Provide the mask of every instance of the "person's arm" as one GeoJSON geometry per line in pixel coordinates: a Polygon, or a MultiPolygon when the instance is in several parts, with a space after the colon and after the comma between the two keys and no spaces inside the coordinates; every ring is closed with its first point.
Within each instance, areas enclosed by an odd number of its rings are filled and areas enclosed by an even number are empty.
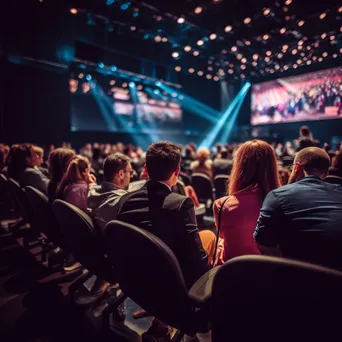
{"type": "Polygon", "coordinates": [[[275,194],[272,190],[266,197],[260,211],[260,214],[254,234],[254,238],[261,253],[263,254],[275,256],[281,256],[281,252],[278,246],[279,243],[278,238],[278,231],[281,225],[283,218],[283,214],[275,194]]]}
{"type": "Polygon", "coordinates": [[[45,194],[47,194],[47,189],[49,181],[50,181],[48,177],[47,177],[40,171],[32,168],[31,170],[26,173],[27,175],[26,182],[25,186],[29,185],[44,193],[45,194]]]}
{"type": "Polygon", "coordinates": [[[183,202],[180,209],[181,220],[182,220],[184,229],[183,230],[183,238],[180,242],[183,246],[184,251],[184,255],[187,259],[187,263],[191,268],[191,275],[187,275],[188,280],[190,277],[194,282],[210,268],[208,261],[208,256],[203,248],[198,229],[196,219],[193,201],[189,198],[186,198],[183,202]]]}

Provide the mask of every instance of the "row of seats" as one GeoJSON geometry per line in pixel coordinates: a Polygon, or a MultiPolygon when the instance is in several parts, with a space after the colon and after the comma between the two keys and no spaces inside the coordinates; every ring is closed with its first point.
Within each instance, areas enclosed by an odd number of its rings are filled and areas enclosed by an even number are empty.
{"type": "Polygon", "coordinates": [[[178,262],[171,250],[158,238],[152,234],[137,227],[118,221],[111,221],[106,227],[103,239],[94,226],[90,217],[73,205],[57,199],[51,207],[45,195],[32,187],[21,189],[15,181],[9,179],[8,187],[19,211],[30,224],[35,234],[42,233],[54,244],[71,252],[87,271],[75,283],[79,285],[93,274],[113,284],[118,282],[123,293],[105,309],[102,315],[104,328],[109,326],[109,315],[116,310],[125,298],[129,297],[150,314],[178,330],[173,340],[180,341],[184,334],[191,335],[212,329],[212,341],[280,340],[307,340],[320,338],[328,340],[339,335],[339,310],[341,303],[342,273],[325,268],[291,260],[261,256],[247,256],[235,258],[203,275],[188,292],[178,262]]]}

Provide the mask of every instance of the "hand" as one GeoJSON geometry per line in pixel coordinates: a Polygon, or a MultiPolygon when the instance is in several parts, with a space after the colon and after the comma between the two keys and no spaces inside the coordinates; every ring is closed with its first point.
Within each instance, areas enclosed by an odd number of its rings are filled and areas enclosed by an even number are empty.
{"type": "Polygon", "coordinates": [[[93,174],[89,173],[85,175],[85,179],[88,185],[89,184],[96,183],[96,178],[93,174]]]}

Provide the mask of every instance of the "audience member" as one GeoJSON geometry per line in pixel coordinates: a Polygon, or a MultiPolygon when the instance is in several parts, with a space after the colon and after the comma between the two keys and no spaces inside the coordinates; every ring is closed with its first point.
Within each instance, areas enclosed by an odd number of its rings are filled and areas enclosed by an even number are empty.
{"type": "Polygon", "coordinates": [[[297,152],[303,149],[308,147],[319,146],[319,142],[313,138],[313,136],[308,126],[301,126],[300,129],[300,133],[297,152]]]}
{"type": "Polygon", "coordinates": [[[172,192],[171,188],[176,184],[180,170],[181,153],[179,147],[169,142],[163,141],[152,144],[148,149],[146,155],[146,172],[149,176],[149,181],[139,190],[124,195],[120,200],[117,219],[133,224],[154,234],[166,243],[176,255],[184,275],[187,286],[190,288],[193,283],[210,268],[206,251],[212,256],[215,243],[215,236],[211,231],[198,232],[193,201],[189,198],[172,192]]]}
{"type": "Polygon", "coordinates": [[[329,175],[333,175],[335,176],[342,177],[342,152],[338,153],[337,153],[335,157],[333,159],[332,163],[332,167],[329,168],[329,175]]]}
{"type": "Polygon", "coordinates": [[[57,187],[67,170],[69,164],[71,160],[75,157],[75,153],[73,150],[66,148],[58,148],[51,151],[49,155],[48,164],[48,168],[51,179],[50,180],[47,188],[47,192],[50,202],[53,202],[56,198],[57,187]]]}
{"type": "Polygon", "coordinates": [[[287,168],[281,167],[283,168],[278,168],[278,172],[281,184],[282,185],[287,185],[289,181],[290,176],[290,172],[287,168]]]}
{"type": "Polygon", "coordinates": [[[0,144],[0,172],[2,172],[5,167],[6,163],[6,160],[10,150],[9,146],[4,144],[0,144]]]}
{"type": "Polygon", "coordinates": [[[46,176],[49,178],[50,176],[47,168],[44,167],[44,151],[41,147],[34,145],[32,148],[37,157],[35,160],[35,166],[34,164],[35,169],[39,170],[40,171],[46,176]]]}
{"type": "Polygon", "coordinates": [[[86,211],[87,207],[87,198],[89,187],[96,184],[96,180],[95,176],[90,173],[90,163],[87,158],[79,155],[72,159],[69,164],[67,170],[65,174],[60,182],[57,187],[57,198],[62,199],[72,204],[85,211],[86,211]]]}
{"type": "Polygon", "coordinates": [[[192,173],[201,173],[206,174],[212,181],[213,179],[212,161],[209,158],[210,153],[208,149],[204,148],[202,148],[197,151],[197,156],[196,161],[192,162],[190,166],[192,173]]]}
{"type": "Polygon", "coordinates": [[[37,161],[39,157],[34,151],[33,146],[29,144],[21,144],[13,146],[13,148],[9,159],[8,168],[8,177],[12,178],[18,182],[21,187],[32,186],[44,193],[47,193],[47,187],[49,180],[40,170],[35,168],[37,161]]]}
{"type": "Polygon", "coordinates": [[[254,254],[260,254],[253,237],[255,226],[263,200],[268,192],[280,186],[278,175],[276,157],[274,150],[268,143],[260,140],[253,140],[245,143],[238,149],[234,163],[226,196],[215,201],[213,208],[216,226],[220,230],[219,238],[220,238],[217,256],[217,263],[219,264],[239,255],[254,254]],[[220,217],[220,228],[219,225],[219,215],[220,217]]]}
{"type": "Polygon", "coordinates": [[[94,218],[96,226],[103,231],[106,224],[110,221],[116,219],[116,212],[117,204],[121,196],[127,193],[130,181],[133,174],[133,171],[128,157],[121,153],[118,152],[108,156],[105,160],[103,166],[104,176],[104,180],[101,185],[97,185],[90,188],[88,195],[88,207],[91,211],[91,216],[94,218]]]}
{"type": "Polygon", "coordinates": [[[263,203],[254,236],[261,252],[265,254],[276,255],[303,260],[336,268],[342,268],[342,186],[327,183],[323,181],[328,172],[330,162],[329,157],[324,150],[314,147],[310,147],[302,150],[296,155],[290,180],[290,184],[270,192],[263,203]]]}
{"type": "Polygon", "coordinates": [[[212,164],[212,165],[214,176],[221,174],[229,175],[231,172],[232,167],[233,163],[232,159],[229,158],[229,152],[228,150],[224,148],[225,149],[221,149],[220,155],[215,158],[212,164]]]}

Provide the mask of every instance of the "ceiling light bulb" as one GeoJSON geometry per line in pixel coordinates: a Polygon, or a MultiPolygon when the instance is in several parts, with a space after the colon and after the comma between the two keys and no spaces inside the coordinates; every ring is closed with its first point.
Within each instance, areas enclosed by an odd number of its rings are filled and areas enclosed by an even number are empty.
{"type": "Polygon", "coordinates": [[[217,76],[216,76],[212,79],[215,81],[219,81],[219,77],[217,76]]]}
{"type": "Polygon", "coordinates": [[[208,79],[212,79],[212,75],[211,74],[207,74],[206,77],[208,79]]]}
{"type": "Polygon", "coordinates": [[[295,55],[297,52],[296,48],[295,50],[294,48],[291,53],[293,54],[291,55],[295,55]]]}
{"type": "Polygon", "coordinates": [[[179,52],[175,51],[172,53],[172,57],[174,58],[178,58],[179,56],[179,52]]]}
{"type": "Polygon", "coordinates": [[[130,29],[131,31],[135,31],[136,29],[136,27],[135,26],[131,26],[130,29]]]}
{"type": "Polygon", "coordinates": [[[203,11],[202,7],[197,7],[194,9],[194,13],[196,14],[199,14],[203,11]]]}
{"type": "Polygon", "coordinates": [[[286,64],[284,67],[284,70],[288,70],[288,66],[286,64]]]}
{"type": "Polygon", "coordinates": [[[204,72],[203,74],[203,71],[198,71],[197,74],[199,76],[203,76],[204,72]]]}
{"type": "Polygon", "coordinates": [[[322,62],[323,60],[323,58],[321,57],[317,59],[319,60],[317,61],[322,62]]]}
{"type": "Polygon", "coordinates": [[[184,47],[184,50],[187,52],[191,51],[191,46],[188,45],[184,47]]]}
{"type": "Polygon", "coordinates": [[[291,4],[292,2],[292,0],[286,0],[285,2],[285,6],[286,4],[287,6],[291,4]]]}
{"type": "Polygon", "coordinates": [[[180,17],[177,19],[177,23],[179,24],[183,24],[185,21],[186,20],[182,17],[180,17]]]}
{"type": "Polygon", "coordinates": [[[306,23],[304,22],[306,21],[302,20],[298,22],[298,26],[300,27],[304,25],[306,23]]]}
{"type": "Polygon", "coordinates": [[[331,42],[332,41],[335,40],[335,36],[333,35],[331,36],[330,37],[331,42]]]}
{"type": "Polygon", "coordinates": [[[333,54],[333,58],[337,58],[337,54],[333,54]]]}
{"type": "Polygon", "coordinates": [[[266,54],[267,56],[271,56],[272,54],[272,52],[271,51],[267,51],[266,54]]]}
{"type": "Polygon", "coordinates": [[[284,27],[280,29],[280,33],[283,34],[286,32],[286,27],[285,29],[284,27]]]}
{"type": "Polygon", "coordinates": [[[199,55],[199,51],[195,50],[193,53],[194,56],[198,56],[199,55]]]}
{"type": "Polygon", "coordinates": [[[247,61],[247,60],[244,56],[241,60],[241,63],[246,63],[247,61]]]}
{"type": "Polygon", "coordinates": [[[204,43],[204,41],[202,40],[198,40],[197,43],[198,46],[202,46],[204,43]]]}
{"type": "Polygon", "coordinates": [[[236,57],[239,61],[240,60],[243,58],[243,55],[239,53],[239,54],[236,55],[236,57]]]}
{"type": "Polygon", "coordinates": [[[227,33],[231,31],[232,31],[232,26],[229,25],[225,27],[225,32],[227,32],[227,33]]]}
{"type": "Polygon", "coordinates": [[[251,18],[250,17],[246,17],[248,18],[245,18],[243,22],[245,23],[243,24],[247,24],[246,25],[250,23],[251,22],[251,18]]]}
{"type": "Polygon", "coordinates": [[[168,38],[167,37],[163,37],[162,39],[162,43],[163,41],[164,43],[168,41],[168,38]]]}
{"type": "Polygon", "coordinates": [[[267,40],[271,37],[267,34],[263,35],[263,40],[267,40]]]}
{"type": "Polygon", "coordinates": [[[269,15],[271,11],[270,8],[265,8],[267,9],[264,9],[263,13],[265,16],[269,15]]]}
{"type": "Polygon", "coordinates": [[[243,64],[239,67],[243,70],[247,69],[245,68],[247,67],[243,64]]]}
{"type": "Polygon", "coordinates": [[[217,38],[217,34],[216,33],[212,33],[212,35],[211,33],[209,37],[210,39],[211,40],[215,40],[217,38]]]}
{"type": "Polygon", "coordinates": [[[236,52],[237,51],[237,47],[235,46],[234,45],[231,49],[232,52],[236,52]]]}
{"type": "Polygon", "coordinates": [[[269,57],[265,57],[264,61],[265,59],[265,62],[269,62],[270,60],[270,58],[269,57]]]}
{"type": "Polygon", "coordinates": [[[159,43],[161,41],[161,37],[159,36],[155,36],[154,38],[155,42],[159,43]]]}
{"type": "Polygon", "coordinates": [[[310,65],[312,63],[311,60],[308,60],[307,63],[307,65],[310,65]]]}
{"type": "Polygon", "coordinates": [[[257,55],[259,54],[254,54],[253,56],[253,60],[257,60],[259,56],[257,55]]]}
{"type": "Polygon", "coordinates": [[[298,41],[298,45],[303,45],[304,41],[303,43],[303,40],[299,40],[301,41],[298,41]]]}
{"type": "Polygon", "coordinates": [[[233,74],[234,72],[234,70],[233,69],[229,69],[228,72],[229,74],[233,74]]]}
{"type": "Polygon", "coordinates": [[[282,48],[283,50],[287,50],[288,49],[288,45],[283,45],[282,48]]]}
{"type": "Polygon", "coordinates": [[[328,55],[327,51],[326,53],[325,51],[322,55],[323,57],[327,57],[328,55]]]}
{"type": "Polygon", "coordinates": [[[295,69],[299,66],[297,64],[293,64],[293,68],[295,69]]]}
{"type": "Polygon", "coordinates": [[[247,46],[251,45],[251,43],[248,39],[247,41],[246,39],[245,44],[247,46]]]}
{"type": "Polygon", "coordinates": [[[302,64],[302,60],[298,59],[297,62],[297,64],[300,64],[298,65],[302,64]]]}
{"type": "Polygon", "coordinates": [[[175,69],[175,71],[180,72],[181,71],[181,67],[180,66],[176,66],[175,69]]]}
{"type": "Polygon", "coordinates": [[[277,59],[281,59],[283,56],[283,54],[282,53],[278,53],[277,57],[279,58],[277,59]]]}
{"type": "Polygon", "coordinates": [[[189,68],[188,71],[189,73],[193,73],[196,71],[192,68],[189,68]]]}
{"type": "Polygon", "coordinates": [[[253,61],[252,64],[255,68],[257,66],[257,62],[255,61],[253,61]]]}
{"type": "Polygon", "coordinates": [[[326,17],[327,14],[324,12],[320,14],[319,18],[322,20],[326,17]]]}
{"type": "Polygon", "coordinates": [[[327,36],[326,32],[325,34],[324,32],[321,36],[322,39],[325,39],[327,36]]]}

